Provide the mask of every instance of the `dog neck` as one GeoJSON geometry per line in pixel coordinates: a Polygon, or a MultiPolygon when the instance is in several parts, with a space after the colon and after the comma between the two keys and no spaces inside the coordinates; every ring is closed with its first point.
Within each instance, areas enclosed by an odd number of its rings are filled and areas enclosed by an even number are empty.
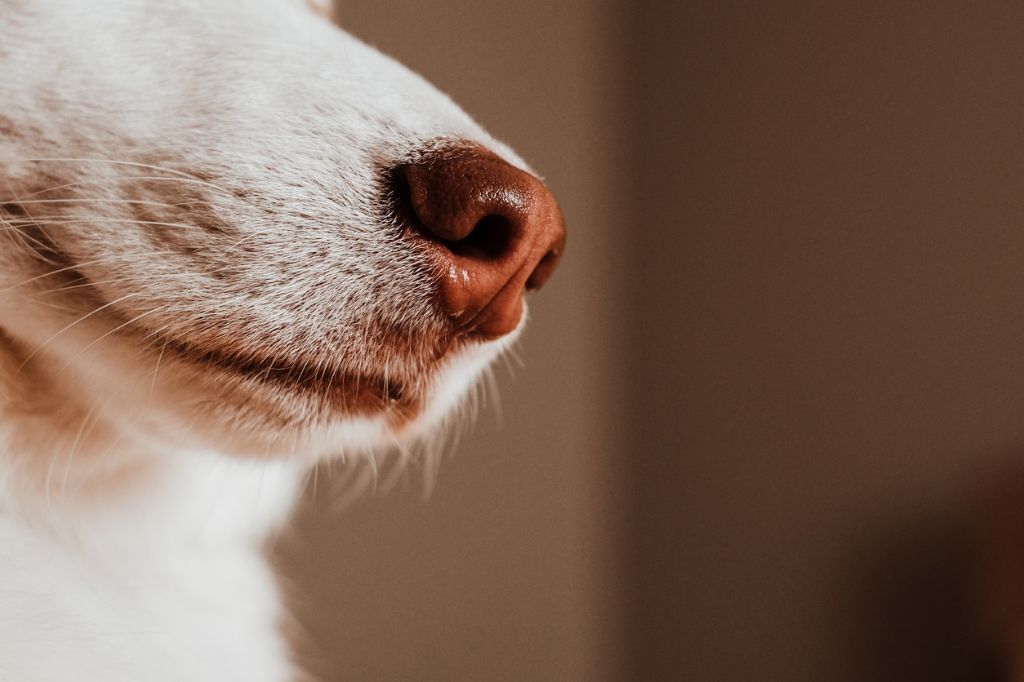
{"type": "Polygon", "coordinates": [[[304,468],[296,463],[234,457],[215,452],[190,449],[174,450],[118,423],[99,406],[57,382],[12,339],[0,330],[0,515],[17,518],[42,532],[73,538],[106,551],[119,544],[178,552],[182,545],[220,547],[250,544],[256,546],[286,519],[300,488],[304,468]]]}

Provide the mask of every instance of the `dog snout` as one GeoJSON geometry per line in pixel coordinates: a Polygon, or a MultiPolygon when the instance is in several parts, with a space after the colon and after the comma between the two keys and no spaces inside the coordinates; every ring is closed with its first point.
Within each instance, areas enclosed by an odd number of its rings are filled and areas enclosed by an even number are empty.
{"type": "Polygon", "coordinates": [[[491,339],[514,331],[522,316],[522,291],[539,289],[552,274],[564,249],[566,234],[562,213],[550,190],[537,178],[482,148],[469,147],[429,156],[416,163],[399,166],[393,175],[400,204],[419,239],[425,244],[437,266],[439,303],[461,332],[491,339]]]}

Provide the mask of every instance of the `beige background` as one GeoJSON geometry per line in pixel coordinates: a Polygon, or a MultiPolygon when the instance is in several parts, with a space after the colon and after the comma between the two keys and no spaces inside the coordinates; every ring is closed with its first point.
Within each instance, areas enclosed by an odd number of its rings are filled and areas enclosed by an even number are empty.
{"type": "Polygon", "coordinates": [[[570,224],[570,249],[564,268],[533,304],[534,318],[516,380],[502,379],[505,428],[497,429],[490,410],[444,466],[434,497],[423,503],[415,485],[332,516],[307,514],[286,563],[308,602],[302,616],[335,676],[353,680],[687,680],[699,681],[992,680],[970,624],[972,509],[982,490],[1024,455],[1024,15],[1013,3],[563,2],[488,0],[344,2],[343,24],[430,77],[540,169],[561,198],[570,224]]]}

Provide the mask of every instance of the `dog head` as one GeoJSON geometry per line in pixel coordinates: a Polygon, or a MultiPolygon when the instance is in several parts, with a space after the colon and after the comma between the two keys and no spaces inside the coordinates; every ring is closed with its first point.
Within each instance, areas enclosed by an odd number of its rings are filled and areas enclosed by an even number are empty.
{"type": "Polygon", "coordinates": [[[250,455],[302,452],[316,456],[413,437],[431,428],[455,407],[486,366],[519,334],[523,321],[522,291],[544,284],[565,243],[561,216],[550,194],[518,158],[420,77],[350,36],[300,0],[108,0],[2,0],[0,68],[0,328],[17,350],[19,365],[59,392],[82,401],[142,439],[250,455]]]}

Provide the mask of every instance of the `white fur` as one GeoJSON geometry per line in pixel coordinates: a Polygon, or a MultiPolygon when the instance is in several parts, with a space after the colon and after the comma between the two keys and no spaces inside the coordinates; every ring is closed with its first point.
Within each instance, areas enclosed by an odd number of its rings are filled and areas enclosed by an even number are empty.
{"type": "Polygon", "coordinates": [[[481,143],[520,167],[524,164],[422,79],[341,31],[295,0],[0,0],[0,452],[0,680],[287,680],[297,676],[280,629],[286,618],[261,550],[285,519],[311,465],[328,457],[353,458],[429,437],[458,406],[490,361],[516,337],[472,345],[431,364],[425,360],[444,327],[432,303],[433,285],[424,257],[404,242],[390,213],[381,170],[461,139],[481,143]],[[422,409],[400,424],[387,409],[364,414],[334,412],[318,399],[192,360],[188,348],[229,347],[239,359],[285,358],[297,368],[405,381],[423,393],[422,409]]]}

